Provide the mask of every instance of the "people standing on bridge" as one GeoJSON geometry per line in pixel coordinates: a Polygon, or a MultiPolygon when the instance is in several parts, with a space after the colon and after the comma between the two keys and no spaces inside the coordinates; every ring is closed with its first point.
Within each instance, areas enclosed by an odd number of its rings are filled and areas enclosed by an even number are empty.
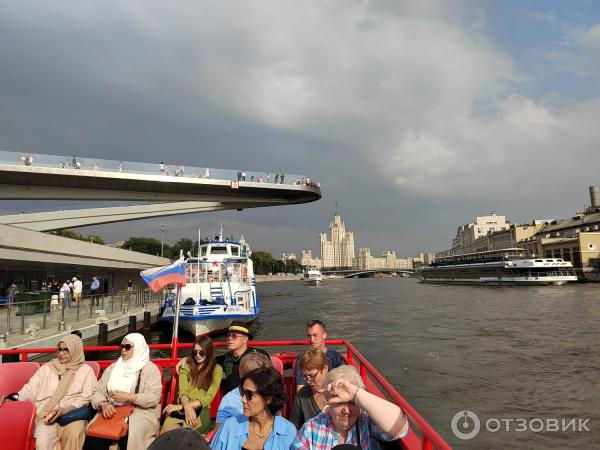
{"type": "Polygon", "coordinates": [[[96,304],[96,306],[99,306],[100,299],[99,295],[100,289],[100,282],[95,275],[94,277],[93,275],[92,282],[90,287],[91,293],[91,299],[92,305],[96,304]]]}
{"type": "Polygon", "coordinates": [[[121,161],[119,161],[118,168],[118,172],[122,173],[123,171],[123,162],[121,161]]]}
{"type": "MultiPolygon", "coordinates": [[[[328,349],[325,344],[325,341],[327,337],[327,332],[325,324],[319,320],[311,320],[306,325],[306,333],[307,339],[311,348],[317,348],[322,350],[325,354],[327,358],[327,365],[329,370],[331,370],[346,363],[340,353],[332,349],[328,349]]],[[[301,363],[302,354],[299,354],[295,362],[294,376],[297,389],[298,392],[304,385],[307,385],[307,381],[302,372],[301,363]]]]}
{"type": "Polygon", "coordinates": [[[161,162],[159,166],[159,170],[161,175],[164,175],[165,173],[165,167],[164,162],[161,162]]]}
{"type": "Polygon", "coordinates": [[[276,173],[275,176],[274,180],[274,184],[277,184],[279,180],[279,175],[280,177],[279,173],[276,173]]]}
{"type": "Polygon", "coordinates": [[[83,287],[82,288],[82,283],[77,277],[73,277],[72,282],[73,280],[73,300],[76,306],[79,306],[81,302],[83,287]]]}
{"type": "Polygon", "coordinates": [[[130,278],[127,282],[127,291],[131,292],[132,290],[133,292],[133,282],[130,278]]]}
{"type": "Polygon", "coordinates": [[[210,179],[211,177],[211,169],[207,167],[208,168],[205,168],[204,174],[204,178],[210,179]]]}

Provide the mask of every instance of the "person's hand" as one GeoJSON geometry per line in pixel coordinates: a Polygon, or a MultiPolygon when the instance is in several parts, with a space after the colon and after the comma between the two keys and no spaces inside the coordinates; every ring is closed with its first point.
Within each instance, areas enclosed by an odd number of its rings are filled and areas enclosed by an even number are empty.
{"type": "Polygon", "coordinates": [[[112,393],[112,398],[115,403],[123,403],[130,402],[131,398],[131,394],[127,392],[121,391],[116,391],[112,393]]]}
{"type": "Polygon", "coordinates": [[[187,357],[185,357],[178,361],[178,362],[175,367],[175,368],[178,374],[179,373],[181,369],[185,364],[187,361],[187,357]]]}
{"type": "Polygon", "coordinates": [[[186,423],[191,426],[191,427],[196,428],[197,424],[197,416],[195,410],[190,404],[186,404],[184,407],[185,414],[186,418],[186,423]]]}
{"type": "Polygon", "coordinates": [[[101,412],[102,410],[102,415],[105,419],[109,419],[113,417],[116,411],[113,405],[107,402],[105,402],[100,404],[101,412]]]}
{"type": "Polygon", "coordinates": [[[51,424],[55,422],[60,416],[64,414],[64,412],[65,412],[63,408],[55,408],[47,415],[45,421],[47,424],[51,424]]]}
{"type": "Polygon", "coordinates": [[[164,414],[168,415],[172,412],[177,411],[182,409],[184,407],[181,405],[169,404],[164,408],[163,413],[166,413],[164,414]]]}
{"type": "Polygon", "coordinates": [[[355,385],[345,380],[341,379],[333,383],[328,384],[325,388],[320,390],[321,394],[322,392],[328,400],[329,403],[342,403],[347,402],[354,401],[357,392],[359,388],[355,385]]]}

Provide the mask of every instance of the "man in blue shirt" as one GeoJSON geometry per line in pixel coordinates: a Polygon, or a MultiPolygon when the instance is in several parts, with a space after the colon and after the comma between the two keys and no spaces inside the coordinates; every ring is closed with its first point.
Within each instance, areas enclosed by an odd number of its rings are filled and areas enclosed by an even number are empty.
{"type": "Polygon", "coordinates": [[[91,299],[92,305],[96,304],[96,306],[99,306],[99,299],[100,283],[96,276],[93,276],[91,286],[90,286],[92,298],[91,299]]]}
{"type": "MultiPolygon", "coordinates": [[[[332,349],[327,349],[325,342],[327,335],[326,326],[321,320],[311,320],[306,325],[306,333],[309,344],[311,348],[319,348],[325,353],[328,363],[328,370],[331,370],[346,363],[340,353],[332,349]]],[[[295,362],[294,374],[297,390],[298,392],[306,383],[306,382],[299,363],[300,357],[302,353],[300,352],[295,362]]]]}

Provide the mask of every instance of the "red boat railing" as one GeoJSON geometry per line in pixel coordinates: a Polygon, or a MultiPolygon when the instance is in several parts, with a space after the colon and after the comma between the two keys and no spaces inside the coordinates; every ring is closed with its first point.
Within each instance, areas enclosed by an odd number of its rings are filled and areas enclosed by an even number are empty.
{"type": "MultiPolygon", "coordinates": [[[[408,436],[400,441],[401,448],[408,450],[451,450],[450,446],[445,441],[391,384],[367,360],[349,340],[327,340],[326,345],[331,346],[344,346],[346,351],[345,356],[347,362],[356,366],[368,390],[383,397],[387,397],[401,408],[407,416],[411,425],[411,431],[408,436]]],[[[160,368],[172,370],[179,359],[178,354],[179,350],[191,348],[193,343],[180,343],[176,339],[170,344],[149,344],[150,349],[167,351],[171,352],[171,358],[164,358],[152,359],[160,368]]],[[[34,354],[55,353],[55,348],[23,348],[8,350],[0,350],[0,355],[18,355],[22,361],[27,361],[30,355],[34,354]]],[[[259,347],[307,347],[308,341],[304,340],[277,340],[275,341],[251,341],[249,345],[259,347]]],[[[115,345],[111,346],[93,346],[85,347],[85,353],[120,351],[120,346],[115,345]]],[[[288,369],[292,367],[296,352],[281,352],[277,355],[288,369]]],[[[98,361],[102,370],[112,364],[113,360],[98,361]]],[[[215,347],[225,347],[225,342],[214,342],[215,347]]],[[[286,383],[293,387],[293,377],[286,383]]],[[[295,396],[295,389],[291,389],[291,393],[295,396]]]]}

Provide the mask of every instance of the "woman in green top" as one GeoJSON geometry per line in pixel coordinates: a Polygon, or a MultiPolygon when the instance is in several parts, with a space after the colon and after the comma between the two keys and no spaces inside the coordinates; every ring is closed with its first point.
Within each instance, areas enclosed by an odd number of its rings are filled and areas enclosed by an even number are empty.
{"type": "Polygon", "coordinates": [[[207,336],[200,336],[195,341],[191,355],[179,372],[179,404],[170,404],[165,409],[167,416],[162,428],[161,433],[182,427],[192,428],[201,433],[206,433],[210,427],[210,405],[219,388],[223,372],[221,366],[217,364],[214,355],[214,346],[212,340],[207,336]]]}

